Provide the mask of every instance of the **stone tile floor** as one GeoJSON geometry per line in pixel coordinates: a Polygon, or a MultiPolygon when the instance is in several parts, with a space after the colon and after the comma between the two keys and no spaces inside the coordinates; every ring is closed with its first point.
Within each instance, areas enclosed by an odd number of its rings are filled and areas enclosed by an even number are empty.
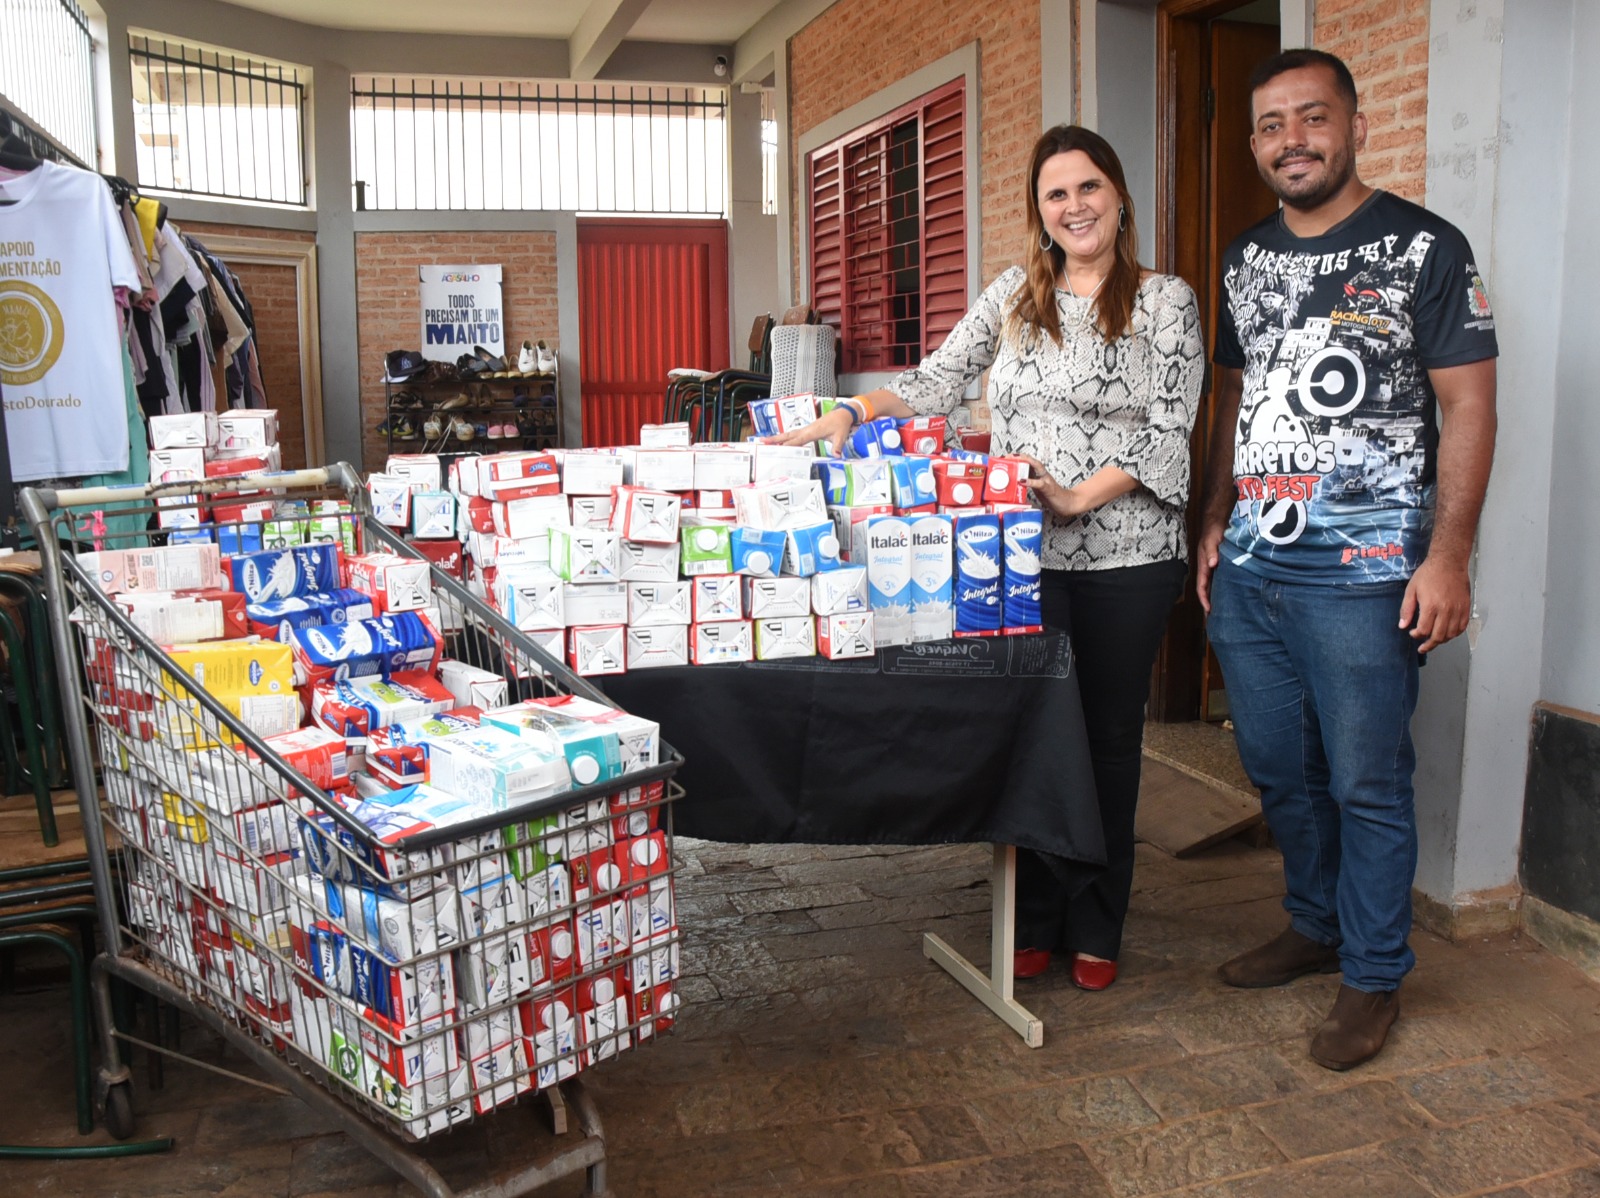
{"type": "MultiPolygon", "coordinates": [[[[1317,976],[1275,991],[1231,992],[1213,977],[1215,963],[1276,931],[1282,922],[1277,855],[1231,842],[1185,862],[1142,848],[1120,982],[1098,996],[1073,990],[1060,966],[1018,994],[1046,1024],[1046,1046],[1031,1051],[921,955],[921,934],[936,930],[975,960],[987,960],[988,850],[973,845],[911,850],[683,844],[684,1014],[678,1033],[588,1075],[611,1140],[611,1184],[618,1198],[772,1195],[925,1198],[947,1195],[1232,1198],[1573,1198],[1600,1194],[1600,988],[1528,940],[1510,937],[1454,946],[1420,931],[1412,939],[1419,958],[1390,1047],[1371,1065],[1339,1076],[1306,1058],[1307,1037],[1332,1001],[1337,979],[1317,976]]],[[[413,1192],[299,1104],[181,1064],[168,1065],[164,1089],[148,1089],[142,1053],[136,1063],[141,1134],[174,1134],[179,1146],[169,1155],[83,1163],[9,1161],[0,1171],[1,1194],[187,1198],[192,1195],[376,1198],[413,1192]]],[[[17,993],[0,995],[1,1139],[13,1143],[106,1142],[103,1131],[81,1142],[73,1130],[61,990],[24,973],[17,993]]],[[[464,1180],[538,1152],[550,1142],[537,1111],[517,1108],[441,1140],[437,1156],[447,1176],[464,1180]]],[[[242,1062],[201,1030],[189,1029],[184,1048],[233,1069],[242,1062]]],[[[577,1179],[541,1190],[542,1198],[570,1198],[583,1190],[577,1179]]]]}

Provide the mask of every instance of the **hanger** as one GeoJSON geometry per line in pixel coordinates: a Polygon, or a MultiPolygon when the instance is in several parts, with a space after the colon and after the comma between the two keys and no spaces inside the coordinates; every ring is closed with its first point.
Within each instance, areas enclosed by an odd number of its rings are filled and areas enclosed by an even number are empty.
{"type": "Polygon", "coordinates": [[[0,144],[0,165],[15,170],[30,171],[40,166],[42,162],[32,151],[30,146],[20,137],[10,134],[0,144]]]}

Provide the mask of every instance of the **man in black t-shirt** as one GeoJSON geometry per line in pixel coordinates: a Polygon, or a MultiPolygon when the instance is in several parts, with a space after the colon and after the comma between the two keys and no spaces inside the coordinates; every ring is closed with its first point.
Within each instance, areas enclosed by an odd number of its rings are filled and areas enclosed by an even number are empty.
{"type": "Polygon", "coordinates": [[[1494,449],[1496,340],[1488,296],[1467,241],[1452,224],[1403,199],[1364,185],[1354,169],[1367,132],[1349,71],[1337,57],[1295,49],[1271,58],[1252,73],[1252,149],[1262,175],[1284,207],[1237,239],[1225,254],[1215,350],[1217,429],[1235,431],[1212,446],[1198,557],[1199,594],[1224,674],[1240,752],[1284,857],[1288,928],[1273,940],[1222,965],[1222,980],[1241,987],[1278,985],[1309,972],[1342,972],[1338,1001],[1311,1041],[1311,1056],[1326,1067],[1345,1070],[1376,1055],[1399,1011],[1398,988],[1415,961],[1407,945],[1417,848],[1410,727],[1422,655],[1464,631],[1472,607],[1468,564],[1494,449]]]}

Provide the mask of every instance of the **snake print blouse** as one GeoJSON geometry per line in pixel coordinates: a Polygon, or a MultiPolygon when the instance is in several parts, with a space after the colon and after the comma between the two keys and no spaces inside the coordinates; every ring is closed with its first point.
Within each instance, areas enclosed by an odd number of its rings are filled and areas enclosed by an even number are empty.
{"type": "Polygon", "coordinates": [[[1108,345],[1093,325],[1092,301],[1056,290],[1064,340],[1059,348],[1046,336],[1023,348],[1001,338],[1006,314],[1025,275],[1015,266],[993,281],[938,349],[886,385],[920,415],[947,413],[957,407],[969,382],[986,369],[995,454],[1026,453],[1041,460],[1061,484],[1074,485],[1112,464],[1139,479],[1141,487],[1073,520],[1059,520],[1047,512],[1042,564],[1049,569],[1099,570],[1187,557],[1185,511],[1190,485],[1190,437],[1203,378],[1204,356],[1196,297],[1178,277],[1152,274],[1143,281],[1135,304],[1131,331],[1108,345]]]}

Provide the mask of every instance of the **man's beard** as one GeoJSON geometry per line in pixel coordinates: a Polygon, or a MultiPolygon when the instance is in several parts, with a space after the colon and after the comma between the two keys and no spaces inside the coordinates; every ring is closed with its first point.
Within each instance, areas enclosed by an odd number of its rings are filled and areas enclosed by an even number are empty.
{"type": "Polygon", "coordinates": [[[1285,159],[1281,155],[1271,169],[1260,171],[1265,183],[1285,205],[1301,210],[1315,209],[1338,192],[1354,174],[1353,154],[1346,146],[1325,158],[1319,155],[1313,160],[1322,162],[1324,169],[1320,180],[1313,182],[1307,176],[1286,188],[1275,172],[1285,159]]]}

